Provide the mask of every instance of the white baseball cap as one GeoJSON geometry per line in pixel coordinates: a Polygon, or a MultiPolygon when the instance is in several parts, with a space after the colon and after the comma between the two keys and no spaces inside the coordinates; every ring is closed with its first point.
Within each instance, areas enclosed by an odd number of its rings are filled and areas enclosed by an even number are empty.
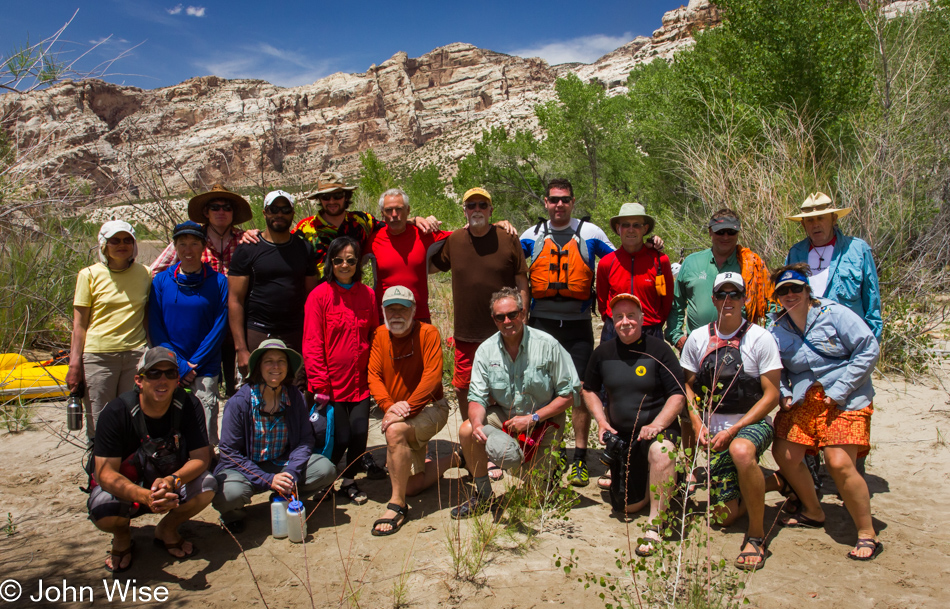
{"type": "Polygon", "coordinates": [[[725,272],[717,275],[714,282],[713,289],[714,291],[719,290],[720,287],[728,283],[733,285],[742,290],[744,290],[744,283],[740,273],[732,272],[725,272]]]}
{"type": "Polygon", "coordinates": [[[278,198],[282,198],[286,199],[293,209],[295,206],[295,198],[290,194],[281,190],[276,190],[268,193],[265,198],[263,207],[266,209],[278,198]]]}

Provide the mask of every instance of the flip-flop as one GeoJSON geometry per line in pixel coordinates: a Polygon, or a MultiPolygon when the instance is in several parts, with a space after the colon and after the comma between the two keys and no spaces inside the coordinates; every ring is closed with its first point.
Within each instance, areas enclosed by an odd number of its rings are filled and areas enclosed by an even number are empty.
{"type": "Polygon", "coordinates": [[[488,468],[488,476],[492,481],[496,481],[501,480],[504,476],[504,471],[497,464],[491,463],[488,468]],[[494,473],[497,472],[497,474],[494,473]]]}
{"type": "Polygon", "coordinates": [[[198,552],[198,547],[192,543],[192,551],[182,556],[177,556],[171,553],[171,550],[179,550],[184,552],[183,545],[186,541],[183,537],[176,543],[169,544],[158,538],[153,538],[153,545],[163,549],[167,552],[170,557],[176,560],[186,560],[195,556],[198,552]]]}
{"type": "Polygon", "coordinates": [[[853,550],[848,553],[847,558],[858,561],[871,561],[881,554],[884,548],[883,543],[871,538],[859,538],[853,550]],[[863,548],[873,548],[872,552],[869,556],[861,557],[854,555],[854,551],[863,548]]]}
{"type": "Polygon", "coordinates": [[[657,544],[663,541],[659,534],[652,530],[644,532],[644,537],[639,540],[636,548],[635,549],[635,555],[642,557],[649,557],[656,553],[657,549],[657,544]],[[646,537],[647,533],[656,533],[657,538],[646,537]],[[650,550],[641,550],[639,546],[649,546],[650,550]],[[643,543],[639,543],[641,539],[643,543]]]}
{"type": "Polygon", "coordinates": [[[113,574],[118,574],[127,571],[133,565],[133,560],[130,559],[129,563],[124,567],[116,567],[116,565],[121,565],[122,559],[126,556],[131,555],[135,547],[135,540],[132,540],[130,546],[124,550],[119,552],[113,552],[111,549],[106,553],[111,556],[113,567],[111,568],[107,565],[102,565],[106,570],[113,574]]]}
{"type": "Polygon", "coordinates": [[[756,549],[751,552],[740,552],[734,564],[737,569],[745,571],[756,571],[764,567],[768,556],[768,551],[763,538],[748,537],[744,539],[742,546],[744,548],[746,544],[750,544],[756,549]],[[750,557],[759,557],[760,561],[754,564],[750,564],[743,562],[739,562],[738,558],[747,558],[750,557]]]}
{"type": "Polygon", "coordinates": [[[397,532],[409,519],[409,509],[408,505],[404,507],[394,503],[387,503],[387,509],[397,513],[397,518],[381,518],[375,521],[372,526],[371,532],[373,536],[388,536],[397,532]],[[392,528],[387,531],[378,530],[376,527],[382,524],[389,524],[392,528]]]}
{"type": "Polygon", "coordinates": [[[789,528],[812,529],[822,529],[825,525],[825,521],[818,521],[808,517],[800,513],[788,518],[783,519],[780,521],[783,527],[789,528]]]}

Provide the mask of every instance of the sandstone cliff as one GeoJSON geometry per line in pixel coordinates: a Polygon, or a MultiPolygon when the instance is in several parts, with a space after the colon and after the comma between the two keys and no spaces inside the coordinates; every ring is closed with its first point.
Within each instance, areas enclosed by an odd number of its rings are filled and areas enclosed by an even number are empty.
{"type": "Polygon", "coordinates": [[[359,167],[358,153],[372,148],[380,158],[414,163],[435,162],[444,168],[468,153],[483,128],[495,125],[518,128],[534,125],[533,105],[551,99],[554,80],[570,70],[585,80],[596,79],[619,92],[633,66],[659,58],[667,59],[692,41],[693,32],[719,23],[719,11],[706,0],[691,0],[688,6],[667,13],[651,38],[640,37],[589,65],[551,66],[541,59],[510,56],[455,42],[414,59],[401,52],[361,74],[334,74],[309,85],[285,89],[258,80],[226,80],[213,76],[195,78],[172,87],[144,90],[97,81],[67,82],[28,95],[0,97],[0,113],[5,131],[30,153],[28,165],[57,189],[76,188],[77,184],[102,197],[149,198],[205,189],[217,181],[236,187],[265,184],[306,185],[319,173],[331,168],[352,175],[359,167]]]}

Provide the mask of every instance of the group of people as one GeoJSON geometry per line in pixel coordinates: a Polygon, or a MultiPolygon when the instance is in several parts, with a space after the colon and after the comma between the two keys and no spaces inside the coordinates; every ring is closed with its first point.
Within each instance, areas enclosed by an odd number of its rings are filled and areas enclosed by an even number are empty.
{"type": "MultiPolygon", "coordinates": [[[[587,440],[593,418],[612,465],[599,481],[619,514],[650,508],[651,521],[668,507],[675,467],[671,457],[680,445],[709,452],[709,469],[692,473],[693,484],[707,484],[725,524],[748,512],[749,524],[736,567],[759,570],[767,558],[763,519],[765,491],[779,490],[798,511],[782,522],[789,528],[821,527],[825,516],[805,457],[820,450],[859,532],[851,559],[872,560],[882,549],[871,521],[868,489],[856,463],[870,449],[871,381],[881,327],[877,274],[868,244],[842,233],[836,222],[847,213],[821,192],[812,194],[792,220],[802,223],[807,238],[791,249],[786,265],[771,274],[759,256],[737,243],[742,224],[734,211],[719,209],[707,223],[712,248],[688,256],[676,276],[651,217],[640,203],[625,203],[609,223],[621,247],[586,218],[573,218],[575,199],[570,181],[555,179],[544,190],[545,219],[520,234],[507,221],[492,223],[492,196],[484,188],[472,188],[461,197],[467,225],[449,233],[435,217],[410,217],[409,195],[399,189],[386,190],[379,198],[379,216],[348,209],[356,187],[328,171],[308,197],[319,202],[319,212],[294,224],[296,197],[278,190],[264,197],[264,231],[236,228],[253,217],[245,198],[219,185],[189,200],[189,220],[175,227],[173,241],[149,269],[138,263],[134,228],[122,221],[106,222],[99,234],[99,262],[79,272],[68,385],[85,394],[91,446],[89,514],[98,528],[114,535],[107,568],[117,573],[132,564],[131,518],[149,512],[167,514],[156,529],[156,543],[178,559],[196,552],[177,527],[211,503],[230,532],[239,534],[254,494],[270,491],[273,499],[335,492],[361,506],[369,500],[355,476],[391,480],[392,495],[371,534],[394,535],[410,517],[408,497],[425,491],[453,466],[469,471],[475,491],[450,514],[463,519],[498,506],[491,481],[536,470],[578,486],[588,485],[587,440]],[[457,451],[441,458],[427,453],[428,441],[446,426],[451,411],[442,386],[443,339],[431,320],[427,275],[451,272],[454,363],[452,382],[462,420],[457,451]],[[387,467],[380,466],[367,450],[371,404],[381,408],[387,467]],[[561,441],[570,409],[576,443],[570,463],[561,441]],[[771,444],[779,472],[764,472],[757,460],[771,444]],[[228,398],[218,432],[218,383],[222,370],[228,398]],[[605,324],[595,350],[592,319],[595,309],[605,324]],[[373,265],[374,289],[362,283],[367,260],[373,265]]],[[[660,529],[651,529],[636,550],[650,555],[660,540],[660,529]]]]}

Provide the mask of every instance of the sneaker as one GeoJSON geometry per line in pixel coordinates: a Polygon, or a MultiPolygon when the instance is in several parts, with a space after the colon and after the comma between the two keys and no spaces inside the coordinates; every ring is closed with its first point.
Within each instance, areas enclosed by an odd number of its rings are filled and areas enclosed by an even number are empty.
{"type": "Polygon", "coordinates": [[[589,472],[585,462],[581,461],[574,461],[571,465],[567,477],[567,481],[572,485],[578,487],[588,486],[589,482],[589,472]]]}
{"type": "Polygon", "coordinates": [[[563,474],[567,469],[567,448],[562,446],[557,452],[555,456],[555,474],[559,476],[563,474]]]}
{"type": "Polygon", "coordinates": [[[366,477],[371,480],[382,480],[388,478],[388,473],[386,469],[378,465],[369,453],[363,455],[361,462],[362,468],[366,473],[366,477]]]}
{"type": "Polygon", "coordinates": [[[479,515],[487,511],[493,507],[494,499],[494,495],[489,495],[485,497],[474,495],[464,502],[451,510],[451,517],[456,520],[464,519],[479,515]]]}

